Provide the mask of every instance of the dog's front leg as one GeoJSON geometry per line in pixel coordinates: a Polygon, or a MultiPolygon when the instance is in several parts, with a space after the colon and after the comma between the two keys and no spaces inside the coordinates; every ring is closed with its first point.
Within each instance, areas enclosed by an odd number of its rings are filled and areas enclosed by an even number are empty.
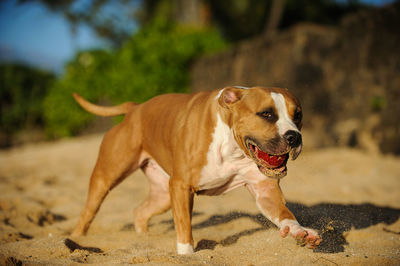
{"type": "Polygon", "coordinates": [[[311,229],[302,227],[297,221],[295,217],[285,205],[286,203],[279,185],[279,181],[276,179],[267,179],[255,184],[248,184],[247,187],[256,200],[257,206],[266,217],[280,228],[280,233],[282,237],[286,237],[288,234],[294,237],[300,245],[304,245],[309,248],[315,248],[321,241],[321,239],[317,232],[311,229]]]}
{"type": "Polygon", "coordinates": [[[177,254],[190,254],[194,252],[193,245],[193,241],[191,224],[191,220],[193,204],[193,194],[191,190],[189,185],[184,183],[183,181],[175,176],[173,176],[170,181],[170,190],[172,209],[176,233],[177,235],[177,254]]]}

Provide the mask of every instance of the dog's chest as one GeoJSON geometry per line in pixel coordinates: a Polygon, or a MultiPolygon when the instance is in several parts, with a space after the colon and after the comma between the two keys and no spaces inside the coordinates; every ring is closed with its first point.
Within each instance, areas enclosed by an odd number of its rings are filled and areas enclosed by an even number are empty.
{"type": "Polygon", "coordinates": [[[199,190],[206,190],[215,189],[220,187],[224,187],[224,192],[232,189],[244,183],[244,174],[251,168],[255,167],[255,163],[249,158],[244,153],[237,144],[234,138],[232,130],[224,123],[219,115],[217,115],[217,121],[215,129],[212,136],[213,138],[207,153],[207,163],[203,168],[201,172],[201,177],[199,183],[199,190]]]}

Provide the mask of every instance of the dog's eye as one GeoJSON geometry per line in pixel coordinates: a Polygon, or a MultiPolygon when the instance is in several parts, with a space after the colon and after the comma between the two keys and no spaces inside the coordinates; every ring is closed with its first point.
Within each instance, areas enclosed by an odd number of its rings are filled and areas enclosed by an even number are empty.
{"type": "Polygon", "coordinates": [[[303,115],[301,110],[296,110],[295,114],[294,112],[293,120],[296,124],[297,123],[301,122],[303,115]]]}
{"type": "Polygon", "coordinates": [[[265,110],[267,111],[258,112],[257,115],[267,120],[268,121],[272,122],[276,120],[276,117],[275,113],[271,110],[265,110]]]}
{"type": "Polygon", "coordinates": [[[263,112],[260,114],[263,118],[270,119],[274,116],[273,115],[271,112],[264,111],[266,112],[263,112]]]}

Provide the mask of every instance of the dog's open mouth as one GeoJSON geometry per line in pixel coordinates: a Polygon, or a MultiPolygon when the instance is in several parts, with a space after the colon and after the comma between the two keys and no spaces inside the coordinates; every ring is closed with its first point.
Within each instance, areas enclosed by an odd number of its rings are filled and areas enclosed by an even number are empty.
{"type": "Polygon", "coordinates": [[[288,160],[289,156],[289,151],[281,154],[272,154],[261,150],[257,144],[248,138],[246,141],[246,145],[250,152],[251,156],[256,163],[260,171],[269,177],[280,178],[285,176],[287,172],[286,164],[288,160]]]}

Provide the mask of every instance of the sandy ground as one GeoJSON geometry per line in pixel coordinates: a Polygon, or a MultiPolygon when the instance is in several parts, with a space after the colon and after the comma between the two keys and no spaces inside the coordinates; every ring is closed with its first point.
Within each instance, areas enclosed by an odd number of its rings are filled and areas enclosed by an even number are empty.
{"type": "Polygon", "coordinates": [[[148,234],[138,236],[133,229],[132,209],[145,199],[148,189],[147,180],[141,172],[136,172],[111,192],[106,199],[86,236],[70,241],[68,236],[75,224],[86,199],[89,177],[96,158],[101,136],[95,135],[51,143],[32,144],[0,152],[0,265],[35,265],[39,264],[64,265],[90,263],[98,265],[123,264],[246,265],[400,265],[400,157],[367,154],[361,151],[339,148],[319,150],[305,150],[298,160],[289,163],[289,174],[281,182],[283,191],[288,201],[288,205],[302,224],[319,230],[324,240],[320,247],[314,251],[298,246],[292,238],[281,239],[277,228],[261,216],[253,199],[245,189],[238,189],[225,195],[215,197],[199,196],[195,198],[193,223],[196,252],[189,256],[178,256],[175,252],[175,234],[170,211],[151,220],[148,234]]]}

